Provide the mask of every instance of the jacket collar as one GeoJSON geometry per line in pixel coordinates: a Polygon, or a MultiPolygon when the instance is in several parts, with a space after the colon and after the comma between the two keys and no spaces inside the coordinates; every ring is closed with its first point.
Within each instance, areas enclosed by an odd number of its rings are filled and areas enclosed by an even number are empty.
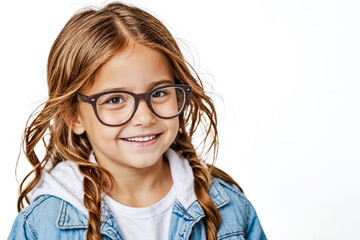
{"type": "MultiPolygon", "coordinates": [[[[205,214],[200,204],[197,200],[192,203],[187,209],[177,200],[174,207],[173,212],[178,214],[181,213],[190,220],[197,222],[198,221],[203,217],[205,216],[205,214]]],[[[221,186],[216,178],[213,178],[213,179],[209,193],[211,198],[218,209],[225,205],[229,202],[229,198],[221,186]]]]}
{"type": "MultiPolygon", "coordinates": [[[[59,217],[58,216],[57,226],[61,229],[65,230],[70,229],[79,229],[84,228],[85,230],[88,226],[88,216],[83,213],[77,209],[69,203],[63,200],[62,200],[59,217]]],[[[122,239],[119,229],[118,225],[115,219],[111,213],[109,208],[105,201],[101,201],[101,215],[100,219],[101,223],[100,232],[101,234],[106,235],[111,239],[122,239]]]]}

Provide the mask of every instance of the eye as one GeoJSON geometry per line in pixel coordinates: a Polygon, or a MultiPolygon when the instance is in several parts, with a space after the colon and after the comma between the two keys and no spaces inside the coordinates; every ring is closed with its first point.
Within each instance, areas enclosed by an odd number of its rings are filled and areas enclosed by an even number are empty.
{"type": "Polygon", "coordinates": [[[128,104],[134,102],[130,100],[132,100],[132,96],[126,93],[118,92],[113,92],[105,94],[98,98],[97,103],[98,106],[101,106],[109,108],[116,108],[125,106],[128,104]]]}
{"type": "Polygon", "coordinates": [[[113,97],[109,99],[105,102],[111,104],[117,104],[122,103],[125,101],[120,97],[113,97]]]}
{"type": "Polygon", "coordinates": [[[166,91],[162,90],[157,90],[159,91],[155,91],[151,96],[153,98],[157,98],[165,96],[168,94],[166,91]]]}

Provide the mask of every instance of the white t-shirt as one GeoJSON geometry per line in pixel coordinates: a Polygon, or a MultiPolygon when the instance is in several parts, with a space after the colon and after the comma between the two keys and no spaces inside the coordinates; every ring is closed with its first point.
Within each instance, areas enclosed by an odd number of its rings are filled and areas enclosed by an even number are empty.
{"type": "Polygon", "coordinates": [[[176,197],[174,184],[171,189],[163,199],[156,203],[148,207],[142,208],[128,207],[116,201],[107,195],[104,198],[121,229],[121,234],[125,240],[140,240],[144,239],[149,240],[167,240],[169,231],[171,214],[176,197]]]}

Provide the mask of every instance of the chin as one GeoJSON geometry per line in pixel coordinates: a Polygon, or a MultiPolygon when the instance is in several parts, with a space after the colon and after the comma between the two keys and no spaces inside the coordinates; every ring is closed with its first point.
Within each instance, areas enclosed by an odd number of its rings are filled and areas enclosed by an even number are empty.
{"type": "Polygon", "coordinates": [[[142,157],[141,158],[131,157],[130,160],[129,165],[135,168],[145,168],[150,167],[156,164],[158,160],[159,159],[157,159],[142,157]]]}
{"type": "Polygon", "coordinates": [[[156,162],[138,162],[134,163],[134,162],[130,165],[134,168],[140,169],[145,168],[151,167],[151,166],[155,165],[156,162]]]}

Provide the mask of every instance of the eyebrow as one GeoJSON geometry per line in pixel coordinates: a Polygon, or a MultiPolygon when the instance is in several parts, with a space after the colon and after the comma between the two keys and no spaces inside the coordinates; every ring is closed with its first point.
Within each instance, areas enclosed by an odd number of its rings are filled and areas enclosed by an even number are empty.
{"type": "MultiPolygon", "coordinates": [[[[174,84],[174,81],[172,80],[161,80],[159,81],[153,82],[150,84],[148,89],[146,90],[148,91],[158,86],[163,85],[174,84]]],[[[116,91],[127,91],[129,90],[125,87],[120,87],[116,88],[110,88],[102,90],[101,92],[116,91]]]]}

